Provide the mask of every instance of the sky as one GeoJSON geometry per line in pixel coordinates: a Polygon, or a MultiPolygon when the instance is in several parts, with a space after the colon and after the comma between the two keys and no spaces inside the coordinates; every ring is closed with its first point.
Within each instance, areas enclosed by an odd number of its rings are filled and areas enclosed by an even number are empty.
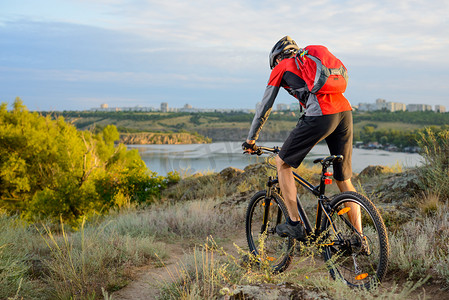
{"type": "MultiPolygon", "coordinates": [[[[268,55],[274,44],[285,35],[289,35],[302,47],[315,44],[324,45],[343,61],[349,72],[349,83],[345,94],[352,104],[375,102],[377,98],[408,104],[449,105],[449,0],[317,0],[313,1],[225,0],[16,0],[0,2],[0,101],[10,104],[19,96],[30,110],[60,111],[65,110],[87,110],[106,103],[111,107],[159,107],[161,102],[168,102],[170,107],[183,107],[186,103],[198,108],[253,108],[262,98],[270,73],[268,55]]],[[[294,103],[295,99],[282,90],[275,103],[294,103]]]]}

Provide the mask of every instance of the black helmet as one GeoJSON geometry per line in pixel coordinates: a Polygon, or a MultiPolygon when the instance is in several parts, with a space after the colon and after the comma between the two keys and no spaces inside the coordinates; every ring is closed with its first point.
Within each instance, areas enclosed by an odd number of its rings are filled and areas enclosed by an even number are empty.
{"type": "Polygon", "coordinates": [[[275,44],[270,53],[269,58],[270,68],[273,69],[276,65],[276,60],[278,57],[278,55],[282,55],[282,58],[289,57],[294,53],[298,51],[300,49],[299,48],[295,41],[288,36],[285,36],[275,44]]]}

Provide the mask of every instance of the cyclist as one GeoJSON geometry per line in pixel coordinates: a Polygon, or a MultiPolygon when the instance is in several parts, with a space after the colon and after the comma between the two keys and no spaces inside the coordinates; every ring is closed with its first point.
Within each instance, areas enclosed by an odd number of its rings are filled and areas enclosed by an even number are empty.
{"type": "MultiPolygon", "coordinates": [[[[286,223],[276,226],[276,232],[282,236],[289,236],[303,241],[306,235],[304,227],[301,223],[296,204],[297,191],[291,167],[297,168],[309,152],[319,141],[325,140],[332,155],[342,154],[344,158],[343,162],[334,164],[334,178],[340,191],[356,191],[351,181],[352,171],[352,163],[351,159],[353,134],[352,109],[349,102],[342,93],[328,94],[311,93],[308,88],[295,61],[295,56],[301,48],[289,36],[285,36],[275,44],[269,55],[269,61],[272,71],[261,104],[257,109],[246,141],[241,145],[246,152],[251,153],[257,150],[256,141],[262,128],[268,117],[280,87],[282,87],[299,101],[305,112],[287,138],[284,143],[279,154],[276,158],[276,163],[280,187],[288,210],[289,216],[286,223]]],[[[348,214],[351,222],[361,234],[361,225],[360,208],[357,204],[353,204],[348,214]]]]}

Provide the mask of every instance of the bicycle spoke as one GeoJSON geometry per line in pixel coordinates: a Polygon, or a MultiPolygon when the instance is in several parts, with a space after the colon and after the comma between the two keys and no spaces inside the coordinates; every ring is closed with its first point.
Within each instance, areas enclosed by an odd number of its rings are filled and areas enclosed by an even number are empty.
{"type": "Polygon", "coordinates": [[[284,238],[277,235],[275,229],[278,224],[285,222],[286,209],[280,198],[265,199],[265,194],[259,194],[259,197],[254,197],[249,206],[247,216],[247,232],[248,244],[251,251],[259,261],[264,260],[272,266],[275,271],[282,271],[287,267],[291,259],[293,248],[293,241],[289,238],[284,238]]]}
{"type": "Polygon", "coordinates": [[[384,276],[388,257],[388,247],[385,228],[374,207],[358,200],[354,195],[358,194],[341,195],[341,201],[334,201],[332,208],[325,225],[326,229],[325,233],[328,245],[323,242],[325,260],[328,261],[331,274],[334,278],[340,278],[346,281],[349,285],[369,287],[373,281],[380,279],[384,276]],[[355,203],[360,205],[362,221],[362,232],[359,233],[350,222],[347,209],[348,203],[355,203]],[[343,199],[346,195],[348,199],[343,199]]]}

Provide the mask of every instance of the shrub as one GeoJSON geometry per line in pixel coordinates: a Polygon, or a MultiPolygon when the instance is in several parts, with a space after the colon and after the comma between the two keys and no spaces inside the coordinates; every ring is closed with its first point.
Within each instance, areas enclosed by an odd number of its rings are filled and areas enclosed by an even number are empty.
{"type": "Polygon", "coordinates": [[[166,178],[149,171],[136,150],[128,151],[123,144],[115,145],[120,136],[115,126],[109,125],[97,134],[87,131],[78,131],[73,125],[66,123],[62,117],[53,120],[49,114],[45,118],[37,113],[30,113],[19,98],[15,100],[12,111],[8,112],[4,102],[0,107],[0,207],[6,208],[10,212],[20,212],[25,219],[32,221],[48,218],[58,222],[60,217],[73,226],[79,225],[83,217],[104,212],[115,206],[121,206],[134,202],[138,203],[149,202],[159,197],[161,191],[172,181],[179,180],[172,174],[166,178]]]}
{"type": "Polygon", "coordinates": [[[435,194],[439,194],[444,199],[448,199],[449,197],[449,130],[447,126],[440,129],[428,127],[420,133],[420,137],[418,143],[422,150],[422,155],[424,158],[424,165],[421,169],[420,180],[424,186],[425,186],[435,194]]]}

